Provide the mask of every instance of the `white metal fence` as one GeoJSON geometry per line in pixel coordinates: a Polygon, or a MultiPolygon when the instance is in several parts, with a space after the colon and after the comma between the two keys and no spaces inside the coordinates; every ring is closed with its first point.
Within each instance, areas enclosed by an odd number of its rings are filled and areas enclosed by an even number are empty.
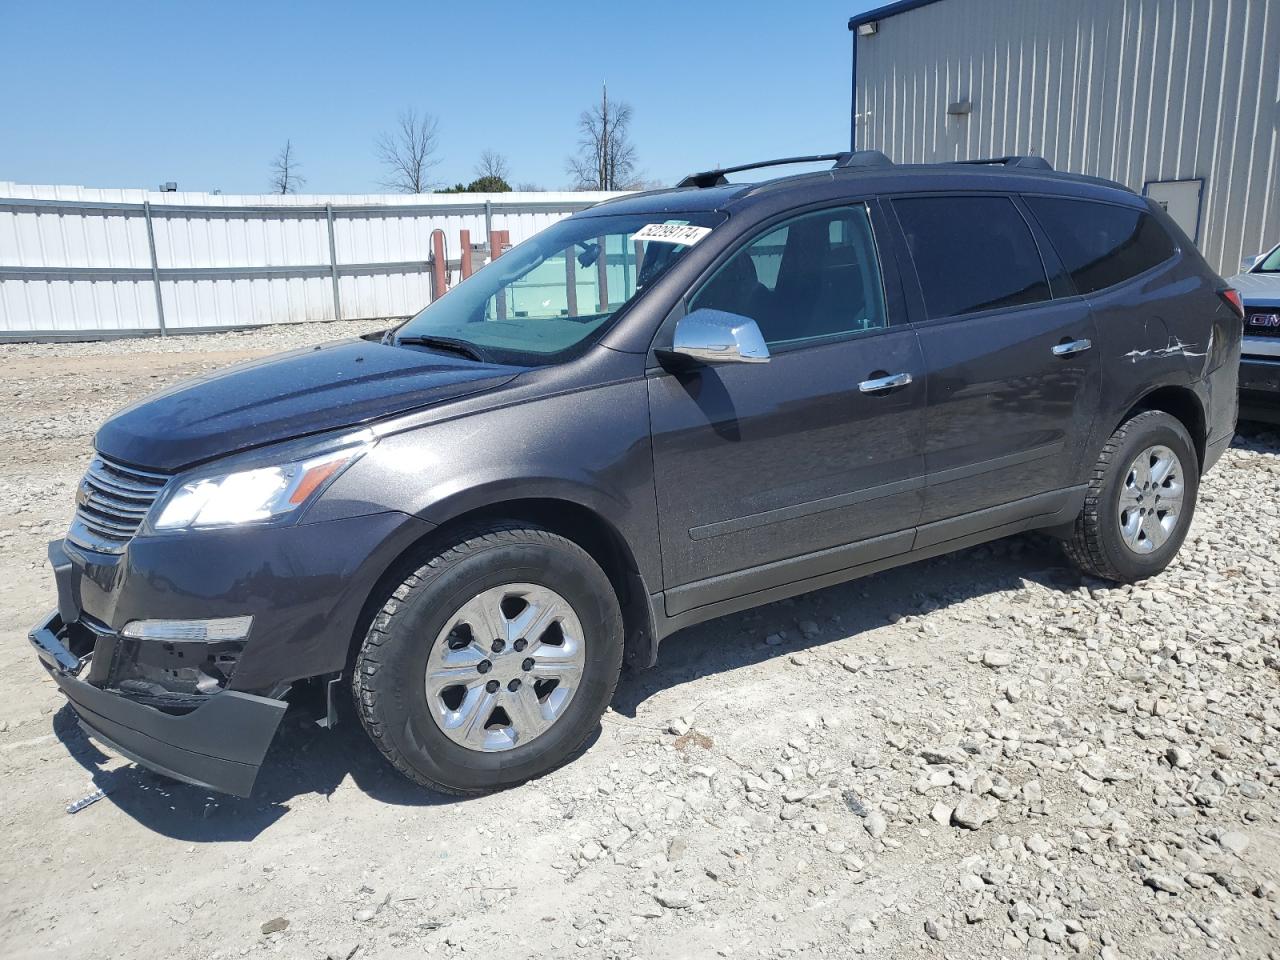
{"type": "MultiPolygon", "coordinates": [[[[398,317],[415,312],[431,300],[431,233],[441,229],[450,273],[456,280],[461,258],[461,231],[469,231],[473,247],[482,247],[492,231],[506,231],[513,245],[557,220],[616,194],[606,193],[544,193],[317,196],[242,196],[0,184],[0,340],[59,338],[78,339],[227,328],[314,320],[398,317]]],[[[476,250],[476,267],[483,263],[484,248],[476,250]]]]}

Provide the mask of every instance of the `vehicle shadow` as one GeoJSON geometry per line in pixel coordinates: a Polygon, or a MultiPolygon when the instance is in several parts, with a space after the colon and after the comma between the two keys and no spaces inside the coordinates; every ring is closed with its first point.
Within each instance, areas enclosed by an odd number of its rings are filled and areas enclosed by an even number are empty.
{"type": "Polygon", "coordinates": [[[1238,449],[1246,449],[1258,452],[1280,455],[1280,424],[1261,421],[1240,421],[1237,425],[1237,431],[1231,446],[1238,449]]]}
{"type": "Polygon", "coordinates": [[[282,723],[258,777],[252,796],[243,799],[175,781],[135,764],[107,768],[114,761],[84,733],[70,704],[65,704],[53,717],[53,731],[73,757],[90,772],[95,787],[107,791],[105,800],[141,824],[161,835],[190,842],[250,841],[289,812],[291,799],[306,795],[329,797],[348,776],[365,795],[386,804],[419,807],[444,805],[462,799],[416,786],[397,773],[372,746],[355,718],[347,716],[333,731],[318,728],[305,710],[290,710],[282,723]]]}
{"type": "MultiPolygon", "coordinates": [[[[1066,563],[1057,543],[1030,533],[941,557],[691,627],[664,641],[656,668],[623,677],[611,707],[619,714],[634,718],[641,704],[656,693],[711,674],[728,672],[885,625],[891,615],[917,613],[994,591],[1017,588],[1025,579],[1067,591],[1080,585],[1083,577],[1066,563]],[[806,619],[822,624],[819,635],[805,638],[795,625],[806,619]],[[765,633],[786,630],[787,641],[775,647],[762,644],[765,633]]],[[[135,764],[118,765],[84,734],[70,705],[64,705],[53,717],[53,731],[74,759],[90,772],[95,787],[107,791],[105,800],[155,833],[193,843],[250,841],[290,812],[291,800],[311,794],[329,798],[348,776],[365,795],[382,803],[412,807],[440,806],[465,799],[426,790],[404,779],[373,748],[349,710],[334,730],[319,729],[306,710],[290,709],[272,745],[250,798],[242,799],[171,780],[135,764]]]]}

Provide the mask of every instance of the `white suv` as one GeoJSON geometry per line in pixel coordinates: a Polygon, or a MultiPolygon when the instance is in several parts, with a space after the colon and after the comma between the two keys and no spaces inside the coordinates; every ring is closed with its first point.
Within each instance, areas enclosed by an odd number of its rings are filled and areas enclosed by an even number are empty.
{"type": "Polygon", "coordinates": [[[1280,245],[1264,254],[1242,263],[1243,272],[1230,279],[1230,284],[1241,296],[1245,310],[1244,332],[1239,380],[1240,396],[1240,418],[1280,422],[1280,245]]]}

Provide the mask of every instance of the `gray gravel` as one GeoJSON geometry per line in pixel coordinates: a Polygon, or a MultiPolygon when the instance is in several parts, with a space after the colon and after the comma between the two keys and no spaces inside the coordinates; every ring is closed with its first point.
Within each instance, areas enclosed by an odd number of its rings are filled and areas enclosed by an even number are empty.
{"type": "Polygon", "coordinates": [[[208,795],[92,753],[25,651],[24,629],[53,599],[42,543],[62,531],[93,427],[111,408],[171,380],[229,361],[229,353],[302,344],[378,325],[317,325],[178,341],[0,348],[9,369],[0,399],[1,480],[13,506],[0,525],[0,825],[7,845],[0,871],[0,937],[8,956],[100,956],[103,943],[129,943],[131,956],[440,957],[915,957],[1280,958],[1280,499],[1280,435],[1249,426],[1202,487],[1200,507],[1182,556],[1164,576],[1131,588],[1080,577],[1045,537],[1018,537],[699,626],[667,641],[658,669],[624,681],[600,736],[580,760],[538,782],[495,796],[455,802],[416,791],[388,770],[351,727],[328,733],[291,721],[250,802],[208,795]],[[70,818],[62,806],[86,792],[98,763],[109,772],[112,795],[70,818]]]}

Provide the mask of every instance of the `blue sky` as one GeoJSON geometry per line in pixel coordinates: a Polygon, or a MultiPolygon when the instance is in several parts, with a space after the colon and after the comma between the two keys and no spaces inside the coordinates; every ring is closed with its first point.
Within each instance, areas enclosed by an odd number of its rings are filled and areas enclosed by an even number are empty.
{"type": "Polygon", "coordinates": [[[255,193],[267,190],[270,160],[289,137],[303,164],[307,193],[373,193],[381,176],[373,143],[404,108],[415,107],[439,117],[440,163],[433,175],[443,183],[470,179],[479,153],[488,147],[508,156],[512,182],[530,181],[550,190],[567,186],[564,159],[575,149],[577,116],[597,98],[601,81],[634,108],[633,137],[644,177],[669,183],[691,170],[773,156],[844,149],[848,141],[850,42],[847,17],[875,5],[864,0],[712,3],[685,2],[387,3],[68,3],[3,1],[6,47],[0,66],[0,181],[144,187],[175,179],[181,189],[255,193]]]}

